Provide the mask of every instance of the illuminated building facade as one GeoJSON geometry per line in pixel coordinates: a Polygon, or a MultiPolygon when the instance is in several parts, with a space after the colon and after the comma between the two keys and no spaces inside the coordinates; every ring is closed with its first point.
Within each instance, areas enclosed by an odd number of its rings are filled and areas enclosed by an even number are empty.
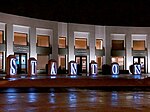
{"type": "Polygon", "coordinates": [[[76,61],[80,65],[82,73],[89,73],[89,63],[94,60],[98,65],[98,69],[101,70],[103,64],[110,64],[113,62],[117,62],[119,65],[121,70],[129,70],[129,66],[134,63],[140,63],[142,66],[142,73],[150,73],[150,66],[149,68],[150,60],[150,27],[134,27],[112,26],[107,26],[93,25],[83,24],[67,23],[36,19],[2,13],[0,13],[0,71],[5,73],[6,69],[6,58],[10,55],[15,55],[17,59],[18,73],[27,73],[28,71],[27,67],[29,66],[27,62],[30,57],[37,59],[37,65],[38,73],[45,73],[47,64],[50,59],[55,59],[58,63],[58,67],[61,66],[61,69],[68,70],[68,62],[72,61],[76,61]]]}

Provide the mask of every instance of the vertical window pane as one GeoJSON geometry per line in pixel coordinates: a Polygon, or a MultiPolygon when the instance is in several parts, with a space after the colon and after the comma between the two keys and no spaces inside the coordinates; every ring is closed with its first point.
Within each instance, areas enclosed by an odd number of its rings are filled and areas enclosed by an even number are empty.
{"type": "Polygon", "coordinates": [[[75,48],[78,49],[87,49],[87,39],[85,38],[76,38],[75,41],[75,48]]]}
{"type": "Polygon", "coordinates": [[[112,57],[112,63],[115,62],[119,64],[120,70],[123,70],[124,68],[124,57],[112,57]]]}
{"type": "Polygon", "coordinates": [[[4,69],[3,68],[3,54],[4,53],[0,52],[0,70],[4,69]]]}
{"type": "Polygon", "coordinates": [[[102,57],[98,56],[97,55],[96,60],[98,67],[98,69],[102,69],[102,57]]]}
{"type": "Polygon", "coordinates": [[[14,36],[14,44],[19,45],[27,45],[27,34],[23,33],[16,33],[15,31],[14,36]]]}
{"type": "Polygon", "coordinates": [[[46,64],[48,64],[49,58],[49,56],[47,55],[37,55],[37,69],[39,70],[43,70],[44,69],[45,71],[46,67],[46,64]]]}
{"type": "Polygon", "coordinates": [[[143,40],[133,40],[133,50],[145,50],[145,41],[143,40]]]}
{"type": "Polygon", "coordinates": [[[112,40],[112,49],[115,50],[124,50],[124,40],[112,40]]]}
{"type": "Polygon", "coordinates": [[[103,49],[102,46],[102,40],[100,39],[96,39],[96,49],[103,49]]]}
{"type": "Polygon", "coordinates": [[[50,36],[38,35],[37,38],[37,46],[45,47],[49,47],[49,42],[50,44],[49,39],[50,41],[49,37],[50,36]]]}
{"type": "Polygon", "coordinates": [[[59,48],[66,48],[66,38],[64,37],[59,37],[59,48]]]}
{"type": "Polygon", "coordinates": [[[0,31],[0,43],[3,43],[3,31],[0,31]]]}
{"type": "Polygon", "coordinates": [[[60,65],[63,70],[65,68],[65,64],[66,60],[65,56],[59,56],[59,67],[60,65]]]}

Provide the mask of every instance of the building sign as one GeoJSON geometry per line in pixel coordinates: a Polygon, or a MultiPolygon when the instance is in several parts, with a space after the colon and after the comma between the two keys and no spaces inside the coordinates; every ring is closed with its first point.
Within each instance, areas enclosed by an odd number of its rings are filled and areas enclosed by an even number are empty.
{"type": "Polygon", "coordinates": [[[134,64],[134,75],[141,75],[141,65],[139,64],[134,64]]]}
{"type": "Polygon", "coordinates": [[[56,60],[52,59],[50,61],[49,59],[48,66],[48,75],[57,75],[57,64],[56,60]]]}
{"type": "Polygon", "coordinates": [[[13,55],[9,55],[7,58],[7,66],[6,73],[7,77],[16,77],[17,71],[16,57],[13,55]]]}
{"type": "Polygon", "coordinates": [[[14,48],[14,52],[24,53],[28,53],[29,51],[29,47],[27,46],[23,46],[15,45],[14,48]]]}
{"type": "Polygon", "coordinates": [[[89,68],[90,74],[91,75],[96,75],[98,73],[98,69],[97,64],[95,61],[90,61],[92,62],[88,65],[90,65],[90,70],[89,68]]]}
{"type": "Polygon", "coordinates": [[[30,58],[28,61],[28,66],[29,64],[28,71],[28,76],[33,76],[37,75],[37,60],[34,58],[30,58]]]}
{"type": "Polygon", "coordinates": [[[70,61],[68,65],[69,65],[68,69],[69,67],[69,75],[77,75],[77,63],[74,61],[70,61]]]}
{"type": "Polygon", "coordinates": [[[119,75],[119,64],[117,63],[112,63],[111,67],[111,71],[112,75],[119,75]]]}
{"type": "Polygon", "coordinates": [[[89,55],[89,50],[87,49],[75,49],[74,54],[77,55],[89,55]]]}

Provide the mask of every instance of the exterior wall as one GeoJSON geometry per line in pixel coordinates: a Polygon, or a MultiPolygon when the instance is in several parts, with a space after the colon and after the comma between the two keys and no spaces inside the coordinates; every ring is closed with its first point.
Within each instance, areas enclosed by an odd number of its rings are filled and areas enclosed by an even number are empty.
{"type": "MultiPolygon", "coordinates": [[[[146,35],[145,39],[146,41],[147,52],[146,59],[146,72],[150,74],[150,66],[149,68],[150,60],[150,27],[129,27],[113,26],[109,26],[89,25],[81,24],[69,23],[65,23],[52,21],[42,20],[25,17],[8,14],[2,13],[0,13],[0,29],[4,30],[5,31],[6,49],[5,53],[6,57],[12,54],[14,54],[13,46],[13,32],[16,31],[26,32],[29,36],[29,41],[28,39],[29,45],[29,53],[28,58],[33,57],[37,59],[36,44],[36,36],[39,31],[36,30],[37,28],[42,29],[49,29],[50,31],[51,42],[52,48],[52,55],[49,57],[58,61],[58,39],[61,35],[62,36],[66,37],[67,43],[67,55],[66,53],[67,58],[67,62],[74,60],[75,60],[75,56],[74,41],[75,36],[84,36],[88,39],[89,54],[87,54],[87,65],[91,62],[91,60],[95,60],[96,62],[95,47],[95,40],[98,39],[102,39],[103,41],[103,46],[105,51],[105,55],[103,57],[103,64],[108,63],[106,64],[111,64],[111,46],[112,34],[121,34],[125,35],[125,49],[126,47],[125,54],[125,69],[129,70],[129,67],[133,62],[132,48],[132,44],[133,40],[132,35],[146,35]]],[[[90,67],[88,66],[87,66],[87,70],[90,67]]],[[[5,69],[5,65],[4,63],[4,67],[5,69]]]]}

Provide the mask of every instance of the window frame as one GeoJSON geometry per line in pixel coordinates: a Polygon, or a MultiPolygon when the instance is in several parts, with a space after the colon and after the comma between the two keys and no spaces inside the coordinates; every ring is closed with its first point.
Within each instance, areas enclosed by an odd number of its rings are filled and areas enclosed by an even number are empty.
{"type": "Polygon", "coordinates": [[[14,42],[13,40],[14,45],[16,45],[27,46],[28,44],[28,34],[27,33],[15,32],[14,33],[14,42]],[[26,40],[26,44],[24,45],[19,44],[15,44],[15,33],[20,34],[26,35],[26,39],[24,40],[26,40]]]}
{"type": "Polygon", "coordinates": [[[113,40],[112,39],[112,50],[123,50],[125,49],[125,44],[124,40],[113,40]],[[121,42],[122,41],[123,43],[122,47],[121,45],[122,48],[120,48],[120,45],[117,49],[115,46],[113,46],[114,45],[113,42],[114,41],[120,41],[121,42]],[[116,49],[114,49],[114,48],[115,48],[116,49]],[[118,48],[119,48],[120,49],[118,49],[118,48]]]}
{"type": "Polygon", "coordinates": [[[60,47],[60,40],[58,40],[58,47],[61,48],[66,48],[67,44],[66,46],[66,37],[59,37],[59,39],[65,39],[65,45],[64,46],[66,47],[60,47]]]}
{"type": "Polygon", "coordinates": [[[51,46],[50,43],[50,36],[48,35],[36,35],[36,41],[37,39],[36,44],[36,46],[39,47],[50,47],[51,46]],[[38,45],[38,38],[39,36],[46,37],[48,37],[48,46],[42,46],[38,45]]]}
{"type": "Polygon", "coordinates": [[[2,42],[0,42],[0,44],[4,44],[4,31],[2,30],[0,30],[1,33],[2,31],[2,42]]]}
{"type": "Polygon", "coordinates": [[[79,38],[75,38],[75,44],[74,42],[75,49],[87,49],[88,47],[87,38],[81,38],[77,37],[79,38]],[[85,39],[86,41],[86,47],[84,48],[76,48],[76,39],[85,39]]]}
{"type": "Polygon", "coordinates": [[[146,44],[145,40],[133,40],[133,48],[131,49],[141,51],[138,49],[134,49],[134,42],[141,42],[139,41],[144,42],[144,46],[143,44],[144,48],[144,49],[141,49],[142,51],[143,50],[147,49],[146,48],[145,44],[146,46],[146,44]]]}
{"type": "Polygon", "coordinates": [[[3,69],[4,61],[3,63],[4,57],[4,52],[0,52],[2,55],[2,68],[0,68],[0,71],[4,70],[3,69]]]}
{"type": "Polygon", "coordinates": [[[103,40],[101,39],[96,39],[95,43],[95,49],[98,50],[102,50],[103,48],[103,40]],[[100,48],[98,48],[96,47],[97,45],[97,40],[99,40],[100,41],[102,45],[100,45],[100,48]]]}

